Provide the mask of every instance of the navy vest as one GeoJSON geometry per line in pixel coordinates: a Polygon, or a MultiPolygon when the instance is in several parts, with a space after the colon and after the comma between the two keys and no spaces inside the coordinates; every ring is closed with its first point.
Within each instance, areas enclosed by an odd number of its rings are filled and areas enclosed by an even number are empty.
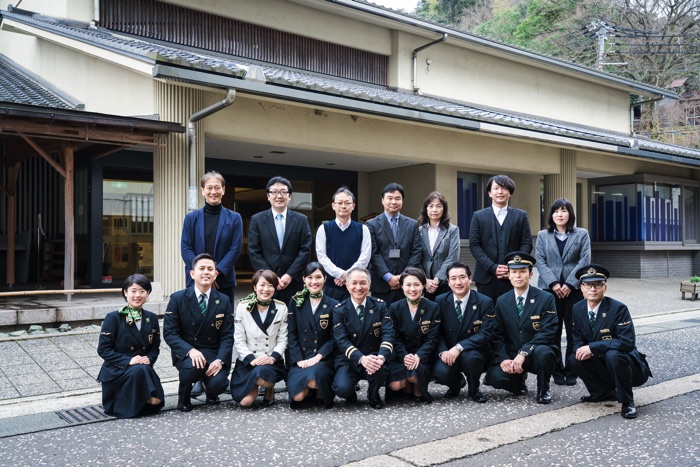
{"type": "Polygon", "coordinates": [[[362,224],[353,220],[348,228],[344,232],[338,227],[335,220],[324,224],[326,239],[326,253],[331,262],[341,269],[346,270],[352,266],[360,257],[363,235],[362,224]]]}

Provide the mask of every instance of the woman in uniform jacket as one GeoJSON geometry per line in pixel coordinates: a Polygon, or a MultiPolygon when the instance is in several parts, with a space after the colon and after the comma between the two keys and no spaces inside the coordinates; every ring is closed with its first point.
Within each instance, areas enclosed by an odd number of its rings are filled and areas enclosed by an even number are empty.
{"type": "Polygon", "coordinates": [[[278,277],[270,270],[259,270],[253,275],[252,282],[254,292],[240,301],[235,313],[234,324],[234,345],[237,355],[237,361],[232,375],[231,388],[232,398],[243,406],[252,406],[258,395],[259,387],[265,387],[263,406],[268,408],[274,404],[274,384],[285,377],[285,368],[283,358],[287,345],[287,306],[282,302],[273,298],[279,283],[278,277]]]}
{"type": "Polygon", "coordinates": [[[437,304],[423,297],[426,281],[426,277],[419,268],[408,267],[400,276],[400,283],[406,298],[390,305],[390,312],[394,328],[394,351],[388,367],[389,373],[387,380],[388,391],[400,391],[413,396],[416,401],[430,403],[432,398],[428,391],[428,385],[432,376],[432,365],[440,329],[440,314],[437,304]]]}
{"type": "Polygon", "coordinates": [[[102,394],[104,413],[120,418],[129,418],[140,415],[158,412],[164,406],[164,392],[159,378],[153,368],[160,352],[160,330],[157,314],[142,309],[152,289],[148,278],[139,273],[128,277],[123,284],[122,292],[127,304],[119,310],[108,313],[103,322],[97,350],[99,356],[105,360],[96,379],[102,383],[102,394]]]}
{"type": "Polygon", "coordinates": [[[560,350],[553,378],[556,385],[575,385],[577,378],[571,369],[562,363],[561,346],[562,325],[566,328],[567,344],[566,354],[563,361],[567,362],[573,348],[572,309],[574,304],[583,299],[579,282],[575,275],[577,270],[590,262],[591,254],[589,234],[586,229],[575,227],[575,215],[573,205],[566,199],[556,199],[551,206],[548,221],[548,228],[539,232],[536,244],[536,263],[539,274],[538,287],[552,293],[555,297],[558,319],[558,328],[555,341],[560,350]]]}
{"type": "Polygon", "coordinates": [[[303,275],[304,289],[293,296],[289,303],[288,328],[288,375],[287,384],[291,409],[297,409],[311,391],[315,390],[317,399],[322,402],[326,408],[332,408],[335,395],[332,390],[334,371],[333,360],[335,343],[333,337],[332,311],[338,301],[324,295],[323,291],[327,276],[319,262],[312,262],[305,269],[303,275]]]}
{"type": "Polygon", "coordinates": [[[427,277],[425,296],[433,301],[436,296],[450,291],[447,281],[446,270],[450,265],[459,260],[460,248],[459,228],[455,225],[450,223],[447,200],[441,193],[434,191],[425,198],[418,222],[420,226],[419,230],[422,243],[422,267],[427,277]]]}

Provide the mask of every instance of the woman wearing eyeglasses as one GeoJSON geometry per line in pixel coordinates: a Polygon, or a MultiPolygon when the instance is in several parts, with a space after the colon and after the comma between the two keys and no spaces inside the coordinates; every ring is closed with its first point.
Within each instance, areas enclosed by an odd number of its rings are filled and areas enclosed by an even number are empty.
{"type": "Polygon", "coordinates": [[[590,262],[591,252],[588,230],[575,226],[575,218],[574,208],[568,199],[558,199],[551,205],[548,221],[548,228],[539,232],[536,244],[536,264],[539,274],[538,287],[546,290],[554,295],[559,323],[555,341],[559,348],[559,355],[554,375],[554,383],[560,385],[576,385],[577,376],[562,362],[561,347],[562,328],[565,327],[567,337],[566,362],[573,349],[572,330],[572,306],[583,298],[580,285],[575,273],[579,268],[590,262]]]}

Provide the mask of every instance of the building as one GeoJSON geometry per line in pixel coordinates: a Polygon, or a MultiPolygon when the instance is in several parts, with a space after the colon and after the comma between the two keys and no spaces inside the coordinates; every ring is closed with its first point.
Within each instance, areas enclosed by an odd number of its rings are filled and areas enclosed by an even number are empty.
{"type": "MultiPolygon", "coordinates": [[[[267,178],[280,173],[294,181],[293,207],[308,215],[313,228],[333,217],[329,198],[340,184],[348,185],[358,196],[358,217],[381,211],[380,191],[387,182],[398,181],[408,189],[403,212],[417,217],[423,197],[435,188],[445,194],[466,245],[472,212],[485,204],[484,185],[490,174],[507,173],[518,183],[513,205],[529,211],[534,234],[542,225],[542,208],[560,196],[575,200],[580,225],[591,229],[595,260],[606,263],[616,276],[643,277],[665,271],[672,275],[691,274],[699,266],[697,233],[700,220],[694,200],[700,195],[700,151],[633,136],[630,100],[676,99],[673,92],[472,36],[357,0],[203,0],[195,3],[178,0],[23,0],[20,11],[1,1],[0,52],[85,105],[85,111],[148,117],[188,125],[188,134],[169,133],[164,144],[150,151],[119,151],[87,164],[84,192],[91,200],[88,223],[104,228],[87,231],[84,281],[94,287],[109,275],[115,280],[135,267],[135,253],[153,247],[153,273],[167,294],[185,285],[179,249],[182,218],[199,203],[196,182],[205,169],[223,172],[229,185],[223,204],[238,210],[245,220],[268,206],[263,189],[267,178]],[[134,213],[152,194],[152,232],[134,231],[134,213]]],[[[248,268],[245,248],[238,270],[248,268]]]]}

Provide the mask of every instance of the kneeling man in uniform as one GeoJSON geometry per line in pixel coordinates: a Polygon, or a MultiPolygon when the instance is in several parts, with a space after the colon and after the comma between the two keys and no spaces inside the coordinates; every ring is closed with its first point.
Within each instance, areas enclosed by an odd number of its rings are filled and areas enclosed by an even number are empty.
{"type": "Polygon", "coordinates": [[[573,352],[570,356],[567,363],[582,380],[589,391],[589,395],[580,397],[583,402],[595,402],[616,400],[622,404],[621,416],[629,419],[636,418],[638,414],[634,401],[632,387],[643,385],[651,374],[645,356],[635,348],[635,331],[628,308],[623,303],[605,296],[609,271],[601,265],[589,264],[577,270],[575,274],[580,283],[585,300],[581,301],[574,305],[572,312],[573,328],[573,352]]]}
{"type": "Polygon", "coordinates": [[[368,395],[369,403],[372,408],[380,409],[384,406],[378,391],[385,384],[388,373],[388,363],[393,350],[394,329],[388,308],[382,300],[368,296],[371,281],[369,271],[362,267],[354,267],[347,271],[346,284],[350,297],[336,305],[333,311],[334,335],[339,352],[335,360],[336,373],[332,385],[334,393],[351,404],[357,400],[356,385],[361,378],[369,382],[368,395]]]}
{"type": "Polygon", "coordinates": [[[554,342],[558,321],[554,296],[536,287],[530,285],[535,258],[525,252],[510,252],[505,258],[508,268],[508,277],[515,290],[504,293],[496,300],[495,311],[493,349],[494,357],[486,376],[485,383],[499,389],[505,389],[517,395],[527,394],[525,379],[528,372],[537,374],[537,404],[549,404],[552,400],[550,388],[550,379],[555,368],[558,349],[554,342]]]}
{"type": "Polygon", "coordinates": [[[206,389],[206,404],[215,405],[219,403],[219,397],[226,389],[232,357],[234,323],[232,306],[229,298],[212,287],[217,275],[216,264],[212,256],[206,253],[194,257],[190,274],[194,281],[193,286],[172,294],[165,313],[164,322],[164,339],[171,349],[173,364],[179,371],[178,410],[184,412],[192,411],[191,398],[192,384],[202,379],[206,389]]]}

